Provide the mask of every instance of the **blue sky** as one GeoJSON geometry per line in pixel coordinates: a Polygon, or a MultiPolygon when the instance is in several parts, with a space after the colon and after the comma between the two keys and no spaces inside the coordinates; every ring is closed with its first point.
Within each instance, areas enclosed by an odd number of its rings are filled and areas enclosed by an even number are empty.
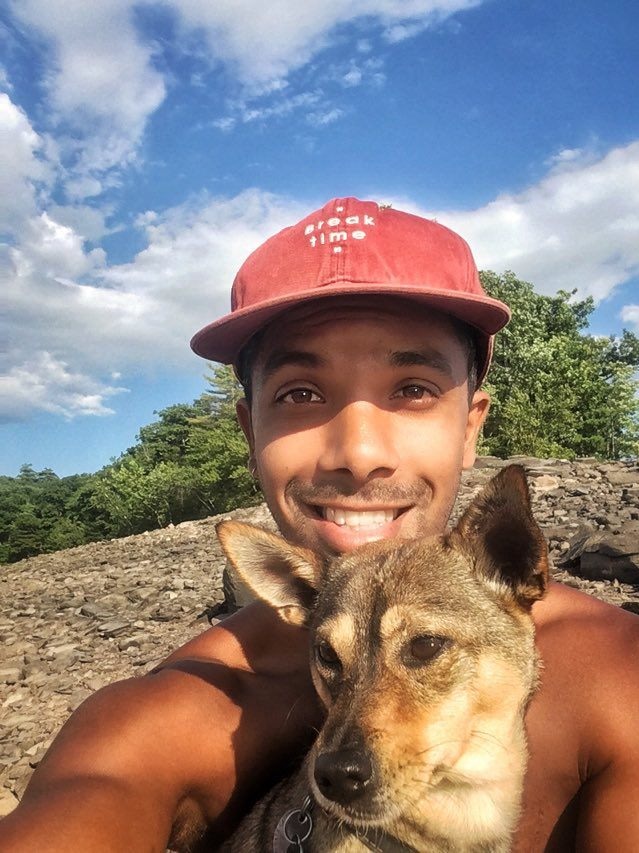
{"type": "Polygon", "coordinates": [[[599,335],[639,329],[639,59],[639,7],[630,0],[563,0],[373,0],[308,2],[245,0],[222,4],[201,0],[99,0],[16,0],[0,6],[0,284],[8,305],[0,320],[7,345],[0,355],[0,473],[15,475],[23,462],[64,474],[96,470],[133,443],[139,427],[153,419],[153,410],[195,398],[203,389],[206,364],[189,352],[188,339],[200,326],[227,312],[231,280],[242,259],[267,236],[335,196],[357,195],[436,217],[468,238],[481,268],[514,271],[544,293],[574,288],[598,302],[590,330],[599,335]]]}

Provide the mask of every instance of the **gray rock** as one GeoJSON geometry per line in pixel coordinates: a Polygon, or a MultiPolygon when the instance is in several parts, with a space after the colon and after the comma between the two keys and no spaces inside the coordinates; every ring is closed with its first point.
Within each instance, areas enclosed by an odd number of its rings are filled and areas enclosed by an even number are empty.
{"type": "Polygon", "coordinates": [[[105,610],[116,613],[129,606],[130,602],[125,594],[114,592],[101,597],[96,600],[96,604],[100,606],[105,610]]]}
{"type": "Polygon", "coordinates": [[[612,579],[631,584],[639,584],[639,537],[630,533],[620,533],[616,535],[601,534],[591,537],[584,542],[580,562],[580,573],[587,578],[595,578],[612,579]]]}
{"type": "Polygon", "coordinates": [[[607,474],[608,481],[614,485],[631,485],[639,483],[639,477],[637,471],[629,470],[612,470],[607,474]]]}
{"type": "Polygon", "coordinates": [[[18,666],[5,666],[0,668],[0,683],[11,685],[18,683],[22,679],[23,672],[18,666]]]}
{"type": "Polygon", "coordinates": [[[130,627],[130,622],[125,620],[119,620],[115,619],[99,624],[97,627],[98,632],[105,637],[113,637],[121,633],[130,627]]]}
{"type": "Polygon", "coordinates": [[[81,606],[80,610],[80,614],[87,617],[95,617],[99,616],[104,617],[108,615],[108,611],[107,611],[102,607],[94,602],[88,602],[81,606]]]}
{"type": "Polygon", "coordinates": [[[18,799],[13,792],[4,787],[0,789],[0,818],[4,817],[11,813],[18,803],[18,799]]]}
{"type": "MultiPolygon", "coordinates": [[[[530,475],[529,476],[529,481],[532,488],[538,492],[542,491],[555,492],[560,484],[560,480],[558,477],[545,473],[535,473],[530,475]]],[[[557,495],[553,494],[553,498],[557,495]]]]}
{"type": "Polygon", "coordinates": [[[596,540],[597,536],[592,526],[584,526],[577,531],[571,538],[569,543],[569,547],[564,554],[561,561],[561,566],[578,566],[582,553],[587,542],[596,540]]]}

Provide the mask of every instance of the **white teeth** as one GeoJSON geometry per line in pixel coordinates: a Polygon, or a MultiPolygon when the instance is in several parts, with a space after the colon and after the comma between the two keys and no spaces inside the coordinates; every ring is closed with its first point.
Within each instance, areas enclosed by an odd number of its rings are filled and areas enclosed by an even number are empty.
{"type": "Polygon", "coordinates": [[[394,521],[395,513],[393,510],[378,510],[363,512],[358,512],[329,507],[323,507],[323,514],[324,518],[340,526],[346,526],[350,528],[375,527],[394,521]]]}

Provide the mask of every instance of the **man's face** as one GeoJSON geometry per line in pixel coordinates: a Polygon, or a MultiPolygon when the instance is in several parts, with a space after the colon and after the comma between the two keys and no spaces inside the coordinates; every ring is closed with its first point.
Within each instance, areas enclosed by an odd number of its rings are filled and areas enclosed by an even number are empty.
{"type": "Polygon", "coordinates": [[[474,464],[476,437],[487,411],[488,396],[478,391],[469,402],[467,381],[468,354],[447,318],[402,300],[381,297],[362,301],[332,299],[293,310],[266,331],[253,372],[253,400],[250,410],[244,400],[238,405],[238,415],[256,461],[257,471],[268,505],[283,534],[293,542],[326,553],[341,553],[375,539],[441,533],[445,527],[458,489],[461,470],[474,464]]]}

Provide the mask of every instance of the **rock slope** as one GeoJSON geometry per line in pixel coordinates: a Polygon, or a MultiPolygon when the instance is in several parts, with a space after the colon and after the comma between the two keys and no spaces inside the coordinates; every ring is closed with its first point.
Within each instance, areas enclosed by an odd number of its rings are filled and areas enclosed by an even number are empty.
{"type": "MultiPolygon", "coordinates": [[[[216,517],[126,538],[92,544],[0,567],[0,815],[13,809],[31,774],[64,720],[91,692],[117,679],[143,674],[171,651],[210,625],[210,618],[222,601],[222,572],[224,560],[215,536],[216,517]]],[[[548,539],[555,578],[639,614],[639,470],[636,463],[599,463],[595,460],[564,461],[517,458],[527,469],[535,513],[548,539]]],[[[464,474],[455,516],[505,462],[485,456],[473,470],[464,474]]],[[[273,524],[265,506],[235,511],[228,515],[262,524],[273,524]]]]}

